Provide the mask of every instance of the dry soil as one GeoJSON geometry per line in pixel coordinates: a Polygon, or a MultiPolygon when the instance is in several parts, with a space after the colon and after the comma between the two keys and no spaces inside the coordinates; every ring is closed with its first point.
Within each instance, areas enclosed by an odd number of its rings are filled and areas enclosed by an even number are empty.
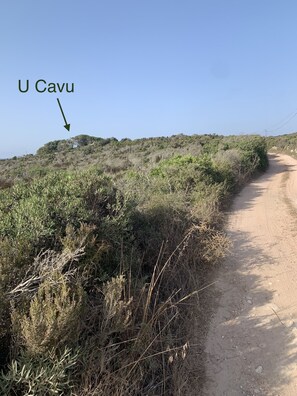
{"type": "Polygon", "coordinates": [[[206,360],[206,379],[202,395],[207,396],[267,395],[297,396],[297,160],[285,155],[270,155],[270,167],[266,173],[243,189],[240,194],[236,197],[228,218],[227,232],[233,244],[230,255],[216,274],[216,294],[215,309],[212,317],[205,348],[206,360]]]}

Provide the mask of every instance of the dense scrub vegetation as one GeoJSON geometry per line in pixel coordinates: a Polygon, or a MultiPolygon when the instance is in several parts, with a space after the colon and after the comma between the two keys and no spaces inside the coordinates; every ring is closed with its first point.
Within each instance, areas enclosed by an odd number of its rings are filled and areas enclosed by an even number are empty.
{"type": "Polygon", "coordinates": [[[266,139],[268,147],[271,152],[280,152],[289,154],[293,156],[296,156],[297,152],[297,133],[292,133],[290,134],[286,134],[278,136],[271,136],[266,139]]]}
{"type": "Polygon", "coordinates": [[[82,135],[68,140],[48,143],[33,156],[0,161],[0,214],[0,391],[1,395],[164,395],[191,394],[190,359],[195,319],[199,317],[199,291],[205,287],[205,272],[226,254],[228,241],[221,230],[222,209],[232,194],[256,172],[265,170],[268,165],[265,140],[257,136],[226,137],[211,135],[190,137],[181,135],[170,138],[147,139],[135,141],[97,138],[82,135]]]}

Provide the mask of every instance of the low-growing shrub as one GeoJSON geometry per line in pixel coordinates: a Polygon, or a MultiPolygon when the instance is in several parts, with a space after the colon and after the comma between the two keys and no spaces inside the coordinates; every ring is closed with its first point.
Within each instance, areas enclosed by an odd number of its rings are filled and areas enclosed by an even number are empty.
{"type": "Polygon", "coordinates": [[[220,261],[229,249],[228,240],[222,231],[222,208],[234,192],[256,171],[264,170],[267,165],[265,141],[259,137],[222,137],[214,135],[194,136],[177,135],[171,138],[148,139],[120,141],[79,135],[71,140],[52,142],[40,149],[37,156],[13,160],[11,172],[13,185],[0,190],[0,362],[2,369],[0,376],[0,389],[3,395],[47,395],[62,394],[75,396],[170,395],[191,394],[190,371],[183,361],[191,352],[191,340],[195,329],[189,323],[199,316],[199,288],[204,285],[207,269],[220,261]],[[57,165],[68,169],[52,171],[57,165]],[[111,167],[110,158],[117,158],[111,167]],[[108,177],[101,169],[110,171],[108,177]]]}
{"type": "Polygon", "coordinates": [[[84,299],[84,292],[80,284],[69,284],[61,272],[54,272],[41,283],[36,294],[30,303],[29,314],[14,313],[13,320],[17,320],[21,330],[20,338],[22,339],[29,354],[33,356],[52,350],[58,349],[65,345],[76,344],[79,337],[84,299]]]}
{"type": "Polygon", "coordinates": [[[71,373],[77,362],[78,357],[78,353],[66,348],[60,355],[56,355],[52,350],[44,354],[32,357],[24,351],[21,352],[19,357],[8,365],[8,371],[0,373],[0,394],[4,396],[12,396],[16,395],[29,396],[45,395],[43,396],[70,395],[73,384],[71,377],[71,373]]]}

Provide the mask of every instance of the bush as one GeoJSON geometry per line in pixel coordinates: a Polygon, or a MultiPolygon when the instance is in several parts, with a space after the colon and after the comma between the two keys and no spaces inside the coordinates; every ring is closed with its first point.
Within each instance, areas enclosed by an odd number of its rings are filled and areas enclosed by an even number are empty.
{"type": "Polygon", "coordinates": [[[197,183],[202,182],[206,184],[211,184],[223,181],[222,176],[218,170],[216,169],[212,160],[209,156],[195,157],[187,155],[188,156],[177,156],[163,161],[151,171],[151,175],[165,179],[168,186],[171,192],[182,189],[187,191],[191,191],[197,183]]]}
{"type": "Polygon", "coordinates": [[[45,395],[43,396],[69,395],[73,386],[71,378],[71,372],[77,362],[78,354],[66,348],[58,357],[53,351],[35,357],[29,356],[23,351],[17,359],[11,362],[6,373],[2,371],[0,375],[0,389],[1,395],[9,396],[18,395],[26,396],[45,395]]]}
{"type": "Polygon", "coordinates": [[[222,259],[228,250],[228,241],[222,230],[222,206],[236,189],[256,171],[264,169],[267,162],[265,141],[257,137],[224,138],[215,135],[191,136],[178,135],[172,138],[145,139],[119,142],[114,139],[101,139],[81,135],[66,141],[52,142],[34,158],[30,157],[14,160],[11,173],[23,180],[12,180],[14,185],[0,190],[0,338],[2,371],[0,378],[0,388],[5,395],[55,394],[92,395],[187,394],[191,384],[186,384],[189,374],[182,362],[188,353],[188,341],[192,338],[191,318],[198,316],[197,292],[204,282],[207,269],[222,259]],[[66,166],[68,170],[52,171],[55,165],[66,166]],[[100,157],[100,168],[109,170],[112,176],[108,176],[96,165],[100,157]],[[93,156],[86,157],[90,147],[93,156]],[[89,168],[78,170],[74,167],[89,168]]]}
{"type": "Polygon", "coordinates": [[[20,337],[23,339],[26,349],[30,355],[34,356],[52,350],[58,349],[65,345],[75,344],[79,337],[84,297],[84,292],[81,286],[73,284],[70,286],[63,274],[55,271],[52,275],[41,283],[35,296],[30,302],[29,315],[25,314],[15,313],[13,317],[14,321],[18,320],[21,331],[20,337]]]}

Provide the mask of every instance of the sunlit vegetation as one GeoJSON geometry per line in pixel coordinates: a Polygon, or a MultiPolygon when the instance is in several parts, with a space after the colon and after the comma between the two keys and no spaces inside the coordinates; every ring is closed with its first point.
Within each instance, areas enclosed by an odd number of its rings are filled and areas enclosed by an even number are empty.
{"type": "Polygon", "coordinates": [[[273,136],[266,138],[268,147],[271,152],[278,152],[290,154],[290,155],[295,156],[297,155],[297,133],[293,133],[289,134],[286,134],[278,136],[273,136]]]}
{"type": "Polygon", "coordinates": [[[255,173],[264,171],[268,164],[265,139],[257,136],[226,137],[211,135],[131,140],[104,139],[81,135],[71,139],[51,142],[38,149],[37,154],[0,161],[0,395],[169,395],[188,394],[195,376],[191,377],[191,342],[196,322],[203,307],[199,305],[199,290],[205,286],[205,273],[225,256],[229,243],[222,230],[222,211],[232,196],[255,173]]]}

